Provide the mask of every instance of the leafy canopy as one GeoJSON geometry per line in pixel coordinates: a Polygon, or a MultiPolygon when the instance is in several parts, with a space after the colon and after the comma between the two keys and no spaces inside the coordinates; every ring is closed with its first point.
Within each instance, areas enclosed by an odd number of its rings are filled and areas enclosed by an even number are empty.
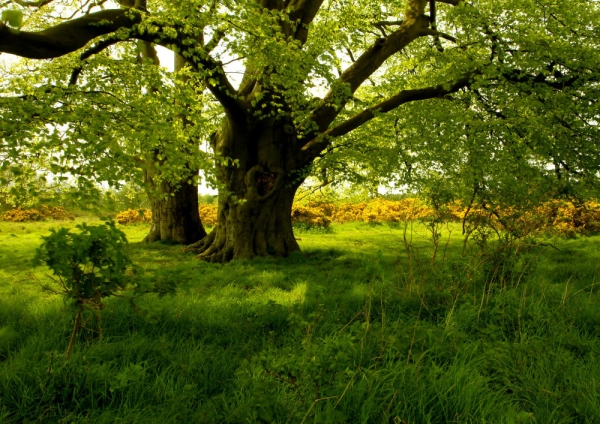
{"type": "MultiPolygon", "coordinates": [[[[426,185],[441,179],[467,202],[524,204],[555,195],[581,198],[597,196],[600,158],[598,148],[598,59],[600,10],[597,3],[572,0],[533,1],[421,1],[271,0],[146,2],[85,4],[56,0],[25,9],[21,35],[1,33],[0,50],[32,57],[13,68],[22,76],[9,78],[2,86],[2,166],[26,159],[43,159],[52,173],[74,173],[83,188],[98,180],[116,184],[127,179],[140,180],[149,157],[167,179],[185,175],[190,157],[197,166],[211,171],[212,160],[197,149],[217,127],[219,117],[259,121],[288,116],[299,139],[299,150],[293,151],[323,184],[345,181],[426,185]],[[181,55],[187,63],[176,75],[156,66],[142,50],[152,45],[162,45],[181,55]],[[62,38],[68,29],[76,32],[73,41],[62,38]],[[95,21],[84,28],[81,19],[95,21]],[[55,59],[40,63],[41,57],[55,59]]],[[[217,155],[228,155],[215,146],[217,155]]]]}

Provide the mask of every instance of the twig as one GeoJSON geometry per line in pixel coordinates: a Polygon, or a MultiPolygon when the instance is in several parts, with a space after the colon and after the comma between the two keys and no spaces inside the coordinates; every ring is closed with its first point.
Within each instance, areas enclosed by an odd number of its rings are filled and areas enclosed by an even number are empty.
{"type": "Polygon", "coordinates": [[[300,424],[302,424],[305,422],[309,415],[312,410],[317,403],[324,400],[335,399],[339,398],[339,396],[329,396],[331,397],[327,397],[318,399],[315,400],[305,415],[303,419],[300,424]]]}

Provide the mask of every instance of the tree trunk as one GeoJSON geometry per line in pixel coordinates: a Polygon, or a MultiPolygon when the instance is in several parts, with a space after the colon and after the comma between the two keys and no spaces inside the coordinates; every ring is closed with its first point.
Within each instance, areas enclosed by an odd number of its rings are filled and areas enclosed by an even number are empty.
{"type": "Polygon", "coordinates": [[[213,148],[224,160],[217,167],[217,178],[220,184],[217,224],[211,233],[203,240],[191,246],[201,259],[216,262],[225,262],[235,259],[251,259],[257,257],[284,257],[300,249],[293,233],[291,218],[292,206],[296,191],[304,179],[304,174],[298,171],[297,156],[295,150],[296,138],[292,127],[282,122],[260,122],[253,128],[249,126],[238,126],[227,120],[219,134],[213,137],[213,148]]]}
{"type": "Polygon", "coordinates": [[[212,262],[225,262],[235,259],[250,259],[260,256],[284,257],[300,249],[294,237],[291,220],[292,205],[295,192],[295,188],[282,187],[273,190],[260,198],[241,201],[233,199],[229,196],[220,196],[218,218],[216,226],[207,238],[196,244],[200,253],[199,257],[212,262]]]}
{"type": "MultiPolygon", "coordinates": [[[[162,241],[187,245],[194,243],[204,238],[207,234],[202,224],[198,210],[198,189],[196,185],[188,183],[190,177],[198,175],[198,170],[192,170],[188,163],[184,168],[188,175],[180,175],[181,181],[177,184],[171,184],[166,181],[157,181],[156,174],[156,163],[163,164],[165,159],[159,159],[158,151],[155,151],[152,158],[146,161],[145,182],[151,205],[152,217],[152,226],[150,232],[143,241],[148,242],[162,241]]],[[[157,66],[160,64],[156,51],[150,43],[142,42],[140,49],[144,58],[152,58],[157,66]]],[[[186,62],[176,53],[174,60],[175,72],[184,68],[186,62]]],[[[192,138],[185,148],[197,149],[197,143],[192,138]]],[[[186,117],[181,115],[185,127],[188,125],[186,117]]],[[[188,80],[182,77],[183,82],[188,80]]]]}
{"type": "Polygon", "coordinates": [[[187,245],[197,242],[207,235],[201,221],[198,210],[198,190],[196,184],[189,184],[185,181],[181,182],[180,186],[176,187],[166,182],[161,182],[157,191],[152,178],[147,171],[146,178],[152,213],[152,224],[150,232],[143,242],[152,242],[161,241],[187,245]]]}

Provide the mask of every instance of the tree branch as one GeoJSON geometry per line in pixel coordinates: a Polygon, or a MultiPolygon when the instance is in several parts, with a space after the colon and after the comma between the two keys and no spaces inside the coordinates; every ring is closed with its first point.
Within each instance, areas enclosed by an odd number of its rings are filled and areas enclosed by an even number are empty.
{"type": "Polygon", "coordinates": [[[6,3],[6,4],[13,3],[19,4],[20,6],[27,7],[34,7],[39,8],[54,1],[55,0],[41,0],[35,1],[17,0],[13,0],[11,1],[6,3]]]}
{"type": "Polygon", "coordinates": [[[112,9],[93,13],[57,25],[42,31],[32,32],[20,31],[9,27],[3,23],[0,23],[0,52],[8,53],[23,57],[34,59],[47,59],[62,56],[77,50],[83,47],[94,38],[111,33],[121,28],[131,28],[141,21],[141,14],[130,10],[116,10],[112,9]]]}
{"type": "Polygon", "coordinates": [[[452,42],[455,43],[457,42],[456,38],[453,37],[449,35],[438,31],[434,29],[433,29],[426,28],[421,31],[421,35],[424,36],[432,36],[442,38],[452,42]]]}
{"type": "Polygon", "coordinates": [[[449,4],[454,6],[458,6],[459,4],[464,2],[464,0],[435,0],[440,3],[444,3],[449,4]]]}
{"type": "Polygon", "coordinates": [[[332,128],[324,132],[305,145],[301,150],[304,158],[311,160],[330,144],[330,137],[338,137],[347,134],[357,128],[376,117],[379,114],[386,113],[404,104],[411,102],[436,98],[440,98],[456,92],[463,88],[468,87],[473,77],[477,72],[473,71],[466,74],[458,80],[449,83],[419,89],[403,90],[388,99],[360,112],[347,120],[332,128]]]}
{"type": "Polygon", "coordinates": [[[306,139],[311,140],[316,134],[324,132],[343,108],[350,97],[360,86],[367,79],[390,57],[404,48],[422,35],[422,30],[429,27],[429,19],[423,14],[427,0],[408,0],[403,22],[397,30],[386,38],[380,38],[355,61],[341,76],[324,98],[319,106],[310,114],[308,121],[316,124],[316,128],[306,139]],[[340,87],[347,87],[347,93],[340,94],[340,87]]]}
{"type": "Polygon", "coordinates": [[[209,69],[214,71],[211,76],[205,78],[206,86],[224,108],[227,115],[236,122],[241,122],[245,120],[247,111],[247,107],[246,102],[239,98],[236,90],[227,77],[221,64],[208,57],[206,59],[198,60],[187,60],[196,72],[205,69],[209,69]]]}
{"type": "MultiPolygon", "coordinates": [[[[112,37],[101,41],[97,43],[89,49],[82,53],[80,57],[80,61],[84,62],[83,61],[95,54],[97,54],[109,47],[122,40],[112,37]]],[[[83,65],[78,65],[73,71],[70,78],[69,85],[75,85],[83,69],[83,65]]]]}
{"type": "Polygon", "coordinates": [[[584,76],[580,73],[574,76],[570,76],[568,77],[557,71],[555,71],[549,76],[554,77],[555,81],[549,81],[548,76],[543,73],[540,73],[536,75],[527,74],[519,70],[513,70],[502,73],[502,77],[507,81],[514,84],[524,84],[528,87],[532,87],[538,84],[547,86],[557,90],[561,90],[572,87],[578,82],[584,80],[584,76]]]}
{"type": "Polygon", "coordinates": [[[403,21],[401,20],[397,21],[380,21],[373,24],[373,26],[379,27],[380,26],[384,26],[382,27],[389,26],[398,26],[402,25],[403,21]]]}
{"type": "Polygon", "coordinates": [[[300,41],[302,45],[307,42],[309,30],[308,29],[309,25],[311,24],[322,5],[325,0],[291,0],[288,7],[293,10],[289,16],[290,21],[297,24],[295,34],[293,34],[294,39],[300,41]]]}
{"type": "MultiPolygon", "coordinates": [[[[94,13],[68,21],[38,32],[27,32],[10,28],[4,24],[0,22],[0,52],[5,52],[32,59],[48,59],[58,57],[75,51],[83,47],[93,39],[110,33],[122,28],[133,29],[142,20],[142,13],[133,9],[113,9],[94,13]]],[[[175,36],[166,36],[162,34],[153,34],[132,32],[129,37],[152,43],[159,44],[167,47],[178,46],[183,55],[186,50],[193,52],[187,59],[196,71],[207,70],[213,71],[211,77],[206,78],[208,88],[229,113],[238,114],[246,110],[243,102],[237,99],[236,91],[226,76],[221,64],[215,61],[209,55],[200,58],[197,51],[197,39],[191,46],[188,37],[183,41],[178,30],[175,36]]],[[[116,37],[99,43],[83,54],[81,58],[84,59],[119,41],[116,37]]],[[[81,70],[76,69],[71,77],[71,83],[76,82],[81,70]]]]}

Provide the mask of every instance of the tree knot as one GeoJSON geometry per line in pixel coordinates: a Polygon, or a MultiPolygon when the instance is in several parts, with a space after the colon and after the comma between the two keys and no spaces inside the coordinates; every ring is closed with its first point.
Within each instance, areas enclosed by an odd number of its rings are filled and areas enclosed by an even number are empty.
{"type": "Polygon", "coordinates": [[[284,134],[285,133],[289,135],[293,135],[295,131],[294,128],[294,126],[290,124],[285,124],[283,127],[284,134]]]}
{"type": "Polygon", "coordinates": [[[284,171],[277,167],[271,167],[271,170],[265,170],[261,165],[256,165],[248,171],[245,177],[245,181],[248,192],[248,200],[265,200],[268,198],[280,188],[283,182],[284,171]]]}
{"type": "Polygon", "coordinates": [[[380,37],[382,38],[378,38],[375,43],[375,48],[382,48],[386,42],[386,38],[380,37]]]}
{"type": "Polygon", "coordinates": [[[268,172],[257,172],[255,175],[255,183],[257,192],[259,196],[264,196],[272,190],[275,185],[276,180],[278,175],[274,173],[268,172]]]}

